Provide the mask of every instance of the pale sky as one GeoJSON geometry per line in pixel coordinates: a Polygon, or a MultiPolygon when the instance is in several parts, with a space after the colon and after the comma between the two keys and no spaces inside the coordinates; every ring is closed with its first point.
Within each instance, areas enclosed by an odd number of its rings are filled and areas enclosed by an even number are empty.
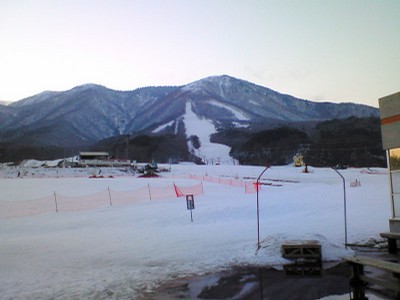
{"type": "Polygon", "coordinates": [[[47,90],[58,91],[67,90],[84,83],[94,83],[118,90],[133,90],[143,86],[181,85],[210,76],[225,74],[249,81],[295,97],[316,101],[347,102],[362,103],[378,107],[378,98],[400,91],[400,0],[306,0],[300,1],[278,0],[76,0],[0,0],[0,100],[15,101],[47,90]]]}

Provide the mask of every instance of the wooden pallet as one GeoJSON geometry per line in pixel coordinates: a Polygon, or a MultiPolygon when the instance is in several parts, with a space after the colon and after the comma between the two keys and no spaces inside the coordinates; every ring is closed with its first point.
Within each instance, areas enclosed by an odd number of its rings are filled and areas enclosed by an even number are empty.
{"type": "Polygon", "coordinates": [[[306,259],[321,260],[321,246],[318,241],[310,240],[302,240],[300,241],[287,241],[283,243],[281,249],[283,257],[287,259],[306,259]]]}
{"type": "Polygon", "coordinates": [[[285,276],[290,277],[318,277],[322,276],[322,270],[323,272],[322,264],[320,261],[318,262],[307,262],[301,263],[287,264],[283,266],[285,276]]]}

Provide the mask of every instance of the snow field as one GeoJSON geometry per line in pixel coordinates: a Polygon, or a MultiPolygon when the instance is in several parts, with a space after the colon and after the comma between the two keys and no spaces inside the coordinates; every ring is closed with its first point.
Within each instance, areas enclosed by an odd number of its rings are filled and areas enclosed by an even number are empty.
{"type": "MultiPolygon", "coordinates": [[[[0,219],[0,229],[2,240],[0,244],[0,294],[6,299],[133,299],[163,281],[192,274],[203,274],[236,265],[277,265],[287,262],[280,255],[280,245],[284,240],[297,239],[315,239],[321,241],[323,260],[338,260],[345,255],[351,255],[353,251],[344,249],[344,225],[342,180],[333,170],[315,168],[313,173],[303,174],[300,169],[288,167],[273,167],[264,174],[263,179],[285,179],[298,182],[279,181],[283,186],[263,186],[259,194],[260,206],[260,231],[262,246],[257,254],[256,194],[245,194],[243,188],[207,182],[203,182],[204,196],[195,196],[194,222],[190,223],[190,213],[183,198],[136,202],[124,205],[107,206],[83,211],[59,213],[51,212],[37,216],[6,219],[0,219]]],[[[388,177],[384,175],[361,174],[359,169],[341,170],[346,179],[348,242],[358,242],[373,237],[378,238],[380,232],[387,230],[390,213],[388,177]],[[356,178],[362,182],[360,187],[350,188],[348,183],[356,178]]],[[[99,179],[77,178],[0,179],[0,199],[26,200],[50,194],[55,190],[67,196],[88,195],[102,191],[108,187],[117,190],[130,190],[148,185],[163,186],[174,183],[184,186],[195,185],[198,181],[174,178],[142,179],[130,177],[99,179]]],[[[263,167],[173,165],[171,175],[179,176],[190,174],[229,177],[258,177],[263,167]]]]}

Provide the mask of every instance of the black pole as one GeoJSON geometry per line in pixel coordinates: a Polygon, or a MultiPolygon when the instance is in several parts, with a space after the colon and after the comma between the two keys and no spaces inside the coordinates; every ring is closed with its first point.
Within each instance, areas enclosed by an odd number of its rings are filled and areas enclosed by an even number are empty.
{"type": "Polygon", "coordinates": [[[270,166],[266,166],[266,167],[259,176],[256,181],[256,185],[257,201],[257,251],[259,250],[261,246],[260,245],[260,234],[259,217],[259,181],[261,177],[269,167],[270,166]]]}
{"type": "Polygon", "coordinates": [[[340,172],[336,169],[332,167],[333,170],[341,177],[343,182],[344,204],[344,219],[345,237],[345,248],[347,249],[347,214],[346,194],[345,179],[340,172]]]}

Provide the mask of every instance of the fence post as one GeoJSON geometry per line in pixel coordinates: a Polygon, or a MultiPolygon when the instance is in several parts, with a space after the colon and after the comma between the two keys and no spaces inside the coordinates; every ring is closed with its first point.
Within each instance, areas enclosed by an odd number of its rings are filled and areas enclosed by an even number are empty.
{"type": "Polygon", "coordinates": [[[112,200],[110,190],[108,185],[108,190],[109,198],[110,206],[112,206],[112,200]]]}
{"type": "Polygon", "coordinates": [[[57,202],[56,193],[54,189],[54,196],[56,211],[57,214],[58,212],[58,206],[57,202]]]}
{"type": "Polygon", "coordinates": [[[150,202],[152,200],[151,195],[150,185],[148,183],[148,187],[150,202]]]}

